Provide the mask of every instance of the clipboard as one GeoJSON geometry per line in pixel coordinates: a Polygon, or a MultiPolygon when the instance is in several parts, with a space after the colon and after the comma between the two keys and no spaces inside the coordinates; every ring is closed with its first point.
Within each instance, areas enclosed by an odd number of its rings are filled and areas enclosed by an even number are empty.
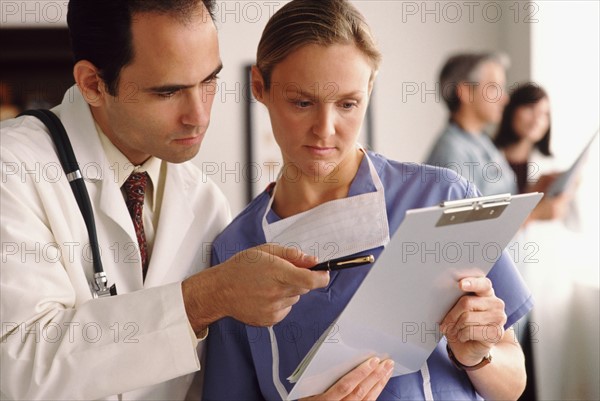
{"type": "Polygon", "coordinates": [[[457,285],[458,280],[471,276],[486,276],[528,215],[542,197],[541,192],[513,196],[507,194],[445,202],[438,206],[409,210],[400,226],[348,304],[337,319],[322,335],[288,379],[295,384],[288,396],[288,401],[324,392],[345,374],[370,357],[391,358],[396,362],[392,377],[418,371],[436,347],[442,336],[439,331],[439,323],[462,294],[457,285]]]}
{"type": "Polygon", "coordinates": [[[550,197],[554,197],[559,195],[564,192],[568,192],[573,188],[582,168],[586,161],[592,144],[598,135],[600,130],[597,130],[570,168],[559,175],[549,187],[546,192],[546,195],[550,197]]]}

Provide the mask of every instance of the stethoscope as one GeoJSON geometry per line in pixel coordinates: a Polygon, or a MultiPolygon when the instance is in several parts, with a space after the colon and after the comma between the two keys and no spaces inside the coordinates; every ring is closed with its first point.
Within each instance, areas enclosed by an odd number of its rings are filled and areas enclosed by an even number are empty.
{"type": "Polygon", "coordinates": [[[19,115],[30,115],[36,117],[44,123],[49,130],[52,139],[55,145],[60,162],[68,180],[81,212],[87,228],[91,248],[94,273],[93,279],[89,282],[93,297],[96,298],[117,295],[115,283],[109,287],[107,277],[102,265],[99,248],[93,211],[87,190],[69,139],[65,129],[61,121],[55,114],[48,110],[39,109],[41,110],[27,110],[19,115]]]}

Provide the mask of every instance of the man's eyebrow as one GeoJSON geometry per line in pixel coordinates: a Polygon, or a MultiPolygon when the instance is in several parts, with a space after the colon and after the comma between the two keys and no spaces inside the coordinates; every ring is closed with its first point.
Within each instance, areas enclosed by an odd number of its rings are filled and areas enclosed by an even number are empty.
{"type": "Polygon", "coordinates": [[[206,82],[211,80],[215,78],[222,70],[223,69],[223,65],[221,62],[218,67],[213,70],[214,71],[201,82],[206,82]]]}
{"type": "MultiPolygon", "coordinates": [[[[163,93],[174,92],[180,90],[187,89],[196,86],[193,84],[167,84],[163,85],[146,88],[142,91],[153,93],[163,93]]],[[[223,64],[222,63],[210,73],[207,77],[202,80],[202,83],[208,82],[212,80],[220,73],[223,68],[223,64]]]]}

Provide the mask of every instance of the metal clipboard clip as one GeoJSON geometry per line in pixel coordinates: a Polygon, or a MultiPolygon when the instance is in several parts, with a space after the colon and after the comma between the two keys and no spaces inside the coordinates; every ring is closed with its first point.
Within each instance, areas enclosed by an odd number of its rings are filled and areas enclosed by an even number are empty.
{"type": "Polygon", "coordinates": [[[442,214],[436,225],[438,227],[492,219],[499,217],[511,202],[511,193],[497,195],[466,199],[442,202],[439,206],[445,209],[442,214]]]}

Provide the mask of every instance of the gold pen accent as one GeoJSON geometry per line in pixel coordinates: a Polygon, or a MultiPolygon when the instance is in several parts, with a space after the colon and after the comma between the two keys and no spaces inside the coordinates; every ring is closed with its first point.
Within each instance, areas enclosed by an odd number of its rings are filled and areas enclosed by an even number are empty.
{"type": "Polygon", "coordinates": [[[343,261],[335,263],[335,265],[339,266],[343,266],[349,264],[359,263],[362,264],[373,263],[374,259],[373,255],[366,255],[368,256],[358,257],[354,259],[343,261]]]}
{"type": "Polygon", "coordinates": [[[355,267],[360,266],[371,263],[375,260],[373,255],[362,255],[354,257],[344,257],[323,262],[314,266],[309,270],[318,271],[333,271],[355,267]]]}

